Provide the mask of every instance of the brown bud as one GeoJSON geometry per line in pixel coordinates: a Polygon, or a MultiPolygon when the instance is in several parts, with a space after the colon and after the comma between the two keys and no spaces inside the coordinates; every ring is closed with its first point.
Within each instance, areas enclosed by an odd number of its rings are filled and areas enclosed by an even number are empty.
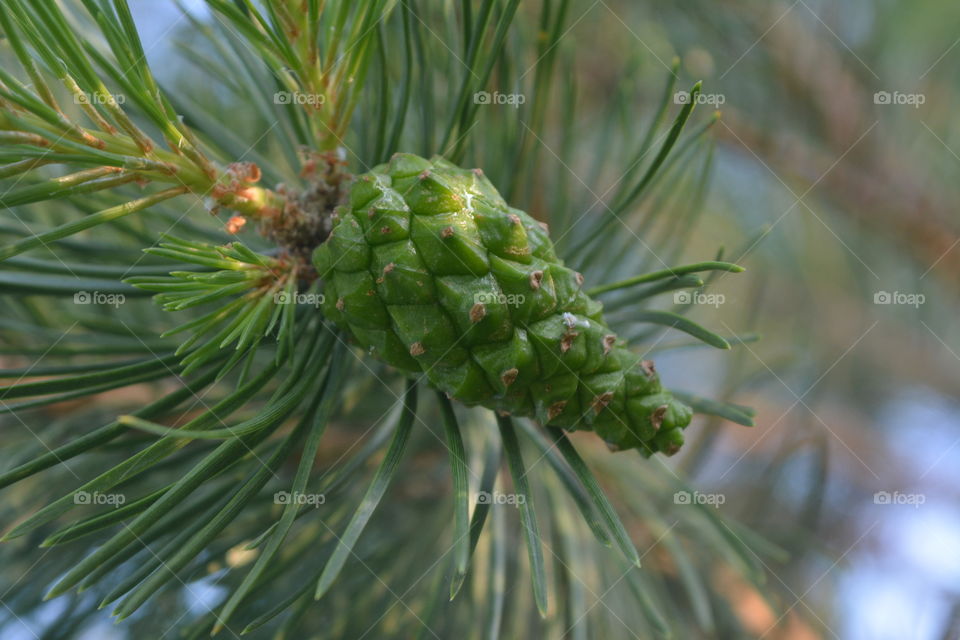
{"type": "Polygon", "coordinates": [[[247,221],[245,217],[241,216],[232,216],[228,221],[226,225],[226,231],[231,234],[237,234],[243,227],[247,221]]]}
{"type": "Polygon", "coordinates": [[[475,324],[480,322],[486,315],[486,306],[482,303],[475,303],[471,308],[469,312],[470,321],[475,324]]]}
{"type": "Polygon", "coordinates": [[[572,347],[574,340],[579,334],[574,331],[569,331],[561,338],[560,347],[562,353],[567,353],[572,347]]]}
{"type": "Polygon", "coordinates": [[[552,420],[558,416],[562,413],[568,401],[558,401],[550,406],[547,412],[548,416],[548,420],[552,420]]]}
{"type": "Polygon", "coordinates": [[[608,334],[603,337],[603,354],[608,355],[612,348],[616,343],[617,337],[613,334],[608,334]]]}
{"type": "Polygon", "coordinates": [[[656,373],[655,368],[653,361],[649,360],[644,360],[641,362],[641,366],[644,372],[647,377],[652,377],[656,373]]]}
{"type": "Polygon", "coordinates": [[[661,428],[664,417],[668,409],[668,405],[661,405],[655,409],[650,418],[652,426],[653,426],[655,431],[657,431],[661,428]]]}
{"type": "Polygon", "coordinates": [[[608,391],[595,397],[591,404],[593,411],[598,414],[610,403],[614,396],[613,392],[608,391]]]}
{"type": "Polygon", "coordinates": [[[531,289],[535,291],[540,289],[544,274],[542,270],[534,270],[530,275],[530,285],[531,289]]]}

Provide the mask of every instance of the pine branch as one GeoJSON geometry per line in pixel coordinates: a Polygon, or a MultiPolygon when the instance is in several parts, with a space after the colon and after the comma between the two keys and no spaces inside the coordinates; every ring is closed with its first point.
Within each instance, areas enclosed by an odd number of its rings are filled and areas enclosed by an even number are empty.
{"type": "MultiPolygon", "coordinates": [[[[483,166],[510,203],[549,223],[563,255],[587,273],[625,338],[645,339],[666,324],[720,348],[740,345],[656,304],[665,292],[710,285],[709,275],[743,270],[720,259],[674,267],[644,264],[634,241],[671,216],[670,252],[677,255],[694,232],[710,161],[704,157],[713,117],[697,123],[691,99],[666,130],[669,101],[652,102],[647,125],[620,131],[610,117],[610,135],[629,141],[621,147],[594,135],[574,69],[573,3],[545,0],[536,17],[514,0],[438,5],[410,0],[206,0],[211,14],[185,14],[182,48],[192,66],[173,84],[153,74],[127,0],[9,1],[0,6],[0,24],[13,65],[0,67],[0,203],[10,219],[0,225],[0,295],[9,303],[0,319],[1,353],[21,359],[0,372],[0,415],[12,414],[37,437],[4,462],[0,488],[30,492],[29,500],[9,500],[9,543],[51,548],[35,585],[13,585],[5,598],[15,616],[37,611],[44,590],[85,612],[63,614],[73,624],[108,604],[135,634],[171,610],[170,601],[215,574],[224,591],[209,613],[177,623],[187,638],[240,628],[294,635],[319,621],[333,634],[361,636],[380,625],[414,638],[418,621],[514,635],[529,623],[546,637],[566,635],[574,605],[590,587],[575,579],[589,566],[590,584],[624,598],[630,628],[690,635],[694,627],[678,611],[691,602],[703,630],[714,623],[717,566],[734,567],[758,584],[763,572],[746,554],[727,518],[665,504],[681,485],[665,467],[624,458],[541,425],[463,408],[445,396],[417,398],[418,379],[366,356],[322,307],[332,285],[310,263],[344,209],[365,192],[358,175],[409,149],[483,166]],[[527,101],[515,110],[484,105],[477,94],[512,89],[527,101]],[[497,496],[500,471],[509,471],[518,509],[471,498],[497,496]],[[80,286],[124,300],[109,309],[70,300],[80,286]],[[592,172],[625,176],[604,190],[570,177],[583,169],[587,157],[592,172]],[[665,535],[671,565],[652,554],[617,587],[617,578],[665,535]],[[582,216],[601,192],[614,194],[600,216],[582,216]],[[529,571],[532,590],[506,584],[529,571]],[[231,212],[225,224],[194,212],[231,212]],[[391,614],[394,592],[412,604],[391,614]],[[526,544],[527,567],[512,550],[526,544]]],[[[696,411],[746,424],[753,413],[739,404],[684,395],[696,411]]],[[[611,98],[612,111],[630,112],[637,102],[624,81],[611,98]]],[[[603,611],[585,612],[583,631],[605,628],[603,611]]]]}

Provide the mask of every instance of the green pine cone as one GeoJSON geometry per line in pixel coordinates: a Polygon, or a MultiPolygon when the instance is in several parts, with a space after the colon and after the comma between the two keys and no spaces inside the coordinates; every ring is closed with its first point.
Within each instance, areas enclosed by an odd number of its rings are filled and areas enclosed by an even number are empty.
{"type": "Polygon", "coordinates": [[[533,417],[545,425],[594,430],[614,450],[638,448],[644,453],[675,453],[683,441],[682,429],[690,423],[691,410],[662,388],[652,364],[628,350],[604,322],[601,305],[582,292],[583,277],[559,260],[545,228],[523,211],[509,207],[480,169],[464,170],[437,156],[429,160],[410,154],[396,154],[391,161],[357,178],[351,188],[349,205],[337,209],[331,236],[314,252],[313,261],[325,285],[324,313],[379,359],[406,372],[423,373],[436,388],[469,405],[480,405],[510,414],[533,417]]]}

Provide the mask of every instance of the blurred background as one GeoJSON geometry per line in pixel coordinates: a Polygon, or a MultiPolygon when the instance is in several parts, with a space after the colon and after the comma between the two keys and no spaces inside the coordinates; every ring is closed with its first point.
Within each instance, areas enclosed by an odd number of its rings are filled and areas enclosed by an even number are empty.
{"type": "MultiPolygon", "coordinates": [[[[603,139],[607,99],[628,80],[636,85],[637,111],[613,114],[624,121],[645,120],[677,56],[681,88],[703,80],[700,110],[723,113],[708,135],[715,141],[712,178],[683,262],[707,259],[722,245],[727,259],[747,267],[745,275],[716,277],[709,290],[721,296],[692,310],[690,316],[722,334],[756,331],[762,338],[723,353],[703,349],[672,351],[657,357],[667,385],[756,407],[756,427],[746,428],[713,419],[692,426],[686,449],[669,463],[687,471],[700,491],[725,497],[719,509],[790,552],[790,560],[767,568],[775,588],[788,594],[783,616],[731,577],[728,590],[743,624],[756,638],[931,639],[960,638],[960,325],[960,214],[960,133],[957,129],[960,4],[947,1],[667,0],[571,2],[568,34],[572,55],[564,59],[580,82],[580,116],[588,135],[603,139]]],[[[162,80],[176,84],[182,65],[173,39],[184,26],[175,3],[130,0],[150,59],[162,80]]],[[[561,180],[588,182],[598,195],[621,177],[609,171],[592,172],[592,158],[584,154],[561,180]]],[[[110,637],[105,621],[89,637],[110,637]]],[[[184,3],[203,16],[203,2],[184,3]]]]}
{"type": "Polygon", "coordinates": [[[738,375],[748,381],[749,395],[738,399],[759,409],[755,430],[724,426],[717,432],[707,464],[696,471],[700,485],[729,493],[725,508],[747,513],[776,537],[812,533],[823,553],[811,552],[779,574],[795,596],[795,608],[821,627],[817,635],[844,638],[957,638],[960,525],[956,491],[960,454],[958,294],[960,223],[957,207],[960,142],[956,125],[960,8],[955,2],[789,2],[646,2],[627,10],[637,17],[613,37],[638,38],[648,44],[653,65],[679,54],[685,74],[704,80],[704,94],[716,94],[723,117],[713,131],[720,144],[703,227],[695,234],[705,251],[717,237],[728,238],[766,224],[764,239],[731,258],[748,268],[748,277],[725,278],[716,287],[728,297],[718,313],[733,318],[745,307],[762,339],[741,351],[738,375]],[[776,496],[766,504],[755,496],[776,496]]]}

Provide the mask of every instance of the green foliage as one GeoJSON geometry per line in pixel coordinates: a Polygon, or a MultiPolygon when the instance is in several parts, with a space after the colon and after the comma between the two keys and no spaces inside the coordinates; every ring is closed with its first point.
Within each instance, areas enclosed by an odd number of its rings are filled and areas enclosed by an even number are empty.
{"type": "Polygon", "coordinates": [[[223,349],[234,343],[236,354],[221,368],[221,376],[244,356],[254,353],[263,337],[275,333],[278,345],[276,360],[281,362],[292,352],[296,326],[298,270],[296,264],[255,253],[240,242],[217,246],[164,236],[158,247],[146,249],[147,253],[181,261],[216,271],[174,271],[162,277],[141,276],[129,278],[125,281],[147,291],[158,292],[153,299],[167,311],[180,311],[197,306],[218,303],[216,309],[165,332],[164,337],[190,331],[192,335],[182,341],[177,353],[186,353],[183,359],[184,374],[190,373],[221,355],[223,349]]]}
{"type": "MultiPolygon", "coordinates": [[[[13,572],[39,543],[52,548],[30,580],[12,585],[5,600],[15,617],[38,612],[43,591],[69,602],[63,627],[74,633],[108,603],[134,634],[149,637],[173,624],[189,638],[220,630],[294,636],[301,627],[353,638],[375,629],[407,638],[423,626],[513,637],[527,628],[551,637],[571,628],[584,637],[604,636],[622,615],[630,628],[686,636],[688,601],[704,634],[727,630],[713,615],[730,607],[710,584],[718,561],[758,586],[766,571],[728,521],[701,505],[679,508],[668,503],[675,492],[690,490],[671,468],[626,454],[612,455],[553,429],[417,397],[417,380],[364,356],[316,308],[324,285],[310,266],[309,253],[329,231],[331,206],[342,202],[348,180],[404,150],[482,167],[507,201],[552,226],[560,257],[584,274],[611,311],[610,324],[636,353],[665,325],[724,349],[749,339],[719,336],[686,317],[690,304],[668,311],[654,307],[668,291],[706,286],[694,273],[739,271],[721,259],[670,269],[695,228],[711,161],[708,118],[690,133],[693,99],[664,127],[678,67],[642,126],[580,134],[578,87],[564,67],[573,58],[569,1],[544,0],[538,16],[520,9],[520,1],[470,3],[207,0],[210,16],[186,14],[184,55],[193,69],[168,86],[153,75],[125,0],[68,2],[11,0],[0,7],[5,56],[20,66],[0,64],[0,155],[4,212],[0,269],[2,354],[23,361],[1,372],[0,409],[37,438],[17,440],[7,448],[0,483],[10,494],[4,565],[13,572]],[[607,200],[567,174],[588,164],[594,175],[623,175],[607,200]],[[214,582],[219,590],[209,613],[185,612],[177,599],[214,582]],[[526,97],[519,107],[487,107],[476,94],[493,90],[526,97]],[[611,591],[613,615],[586,605],[585,590],[611,591]],[[668,560],[637,568],[640,559],[662,539],[668,560]],[[668,239],[656,253],[636,250],[655,231],[668,239]],[[516,588],[518,568],[531,575],[533,590],[516,588]],[[415,493],[428,477],[431,496],[426,502],[415,493]],[[521,536],[527,547],[526,567],[515,551],[521,536]],[[511,495],[517,510],[494,497],[511,495]],[[101,395],[128,386],[126,396],[101,395]],[[615,134],[630,145],[609,144],[615,134]]],[[[698,411],[749,424],[748,408],[682,395],[698,411]]],[[[613,109],[631,109],[635,98],[624,81],[609,99],[613,109]]]]}

